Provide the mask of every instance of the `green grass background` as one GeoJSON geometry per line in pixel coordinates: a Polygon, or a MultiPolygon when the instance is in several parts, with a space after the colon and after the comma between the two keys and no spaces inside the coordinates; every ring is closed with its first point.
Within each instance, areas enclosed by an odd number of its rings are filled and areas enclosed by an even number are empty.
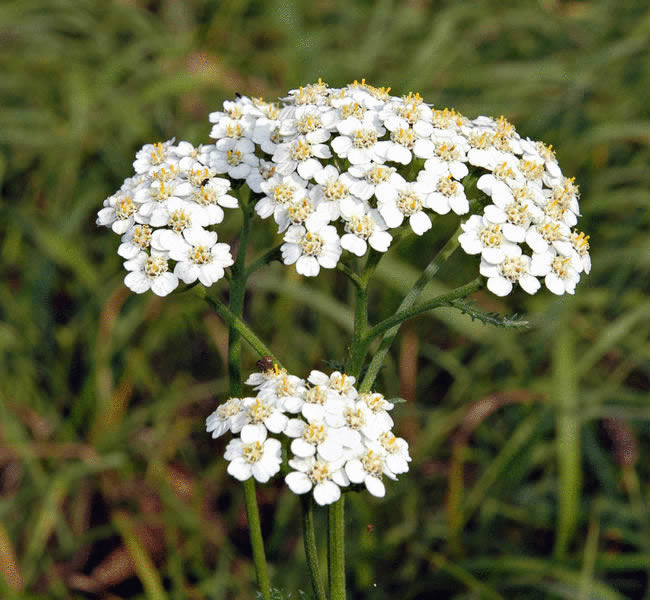
{"type": "MultiPolygon", "coordinates": [[[[117,237],[93,224],[100,203],[131,174],[134,153],[142,144],[174,137],[198,143],[208,141],[208,114],[237,92],[272,99],[320,77],[335,87],[362,77],[397,94],[418,91],[437,107],[452,106],[468,116],[504,114],[522,134],[553,145],[565,174],[575,176],[582,192],[580,228],[591,235],[593,271],[579,283],[575,297],[515,294],[501,300],[483,292],[475,298],[484,309],[523,314],[533,322],[526,332],[492,329],[449,311],[437,311],[406,326],[380,378],[380,389],[408,400],[394,411],[399,431],[412,444],[412,472],[389,486],[385,500],[352,493],[347,504],[348,584],[352,599],[650,599],[650,423],[649,384],[650,10],[642,0],[502,2],[497,0],[344,2],[156,0],[3,0],[0,11],[0,598],[91,598],[248,599],[256,594],[240,486],[225,473],[224,440],[213,441],[204,433],[204,419],[225,396],[225,325],[194,297],[135,296],[125,290],[117,237]]],[[[246,317],[292,370],[301,373],[343,357],[352,322],[347,293],[337,273],[307,282],[276,263],[252,281],[246,317]]],[[[308,589],[296,498],[279,482],[258,488],[272,581],[286,592],[308,589]]],[[[450,217],[417,242],[401,244],[383,263],[372,291],[373,316],[389,313],[454,222],[450,217]]],[[[478,268],[475,258],[456,253],[432,291],[470,280],[478,268]]],[[[258,223],[257,252],[274,242],[273,233],[258,223]]],[[[222,239],[234,239],[239,228],[235,218],[219,229],[222,239]]],[[[248,352],[244,359],[251,370],[257,358],[248,352]]]]}

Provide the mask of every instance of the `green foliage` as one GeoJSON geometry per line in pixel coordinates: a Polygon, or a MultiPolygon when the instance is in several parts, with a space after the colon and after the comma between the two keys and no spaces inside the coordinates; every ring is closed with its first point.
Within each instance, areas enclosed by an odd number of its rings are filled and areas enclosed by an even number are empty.
{"type": "MultiPolygon", "coordinates": [[[[399,94],[413,89],[438,107],[452,106],[468,116],[505,114],[522,135],[552,143],[565,174],[574,175],[582,190],[580,227],[591,236],[593,271],[579,283],[575,297],[515,294],[500,300],[482,290],[468,304],[429,311],[404,326],[375,387],[406,399],[393,414],[414,455],[411,473],[387,484],[387,497],[380,501],[356,492],[346,498],[350,598],[650,598],[650,447],[648,282],[650,235],[650,109],[650,13],[644,1],[540,2],[370,2],[190,1],[8,0],[0,6],[0,597],[62,599],[91,597],[248,599],[256,595],[240,486],[225,473],[224,440],[213,441],[204,432],[204,419],[228,393],[225,369],[227,329],[193,294],[136,297],[125,290],[115,236],[94,227],[96,210],[130,173],[134,152],[144,143],[174,137],[198,143],[208,140],[208,113],[238,92],[272,98],[320,76],[333,86],[364,77],[399,94]],[[512,327],[484,327],[476,310],[499,315],[521,313],[531,324],[523,330],[517,318],[494,317],[512,327]]],[[[340,271],[308,282],[277,263],[252,275],[244,315],[288,369],[302,372],[345,357],[350,336],[352,290],[340,271]]],[[[284,590],[306,589],[308,582],[297,516],[299,501],[278,482],[258,490],[272,583],[284,590]]],[[[369,291],[373,324],[388,316],[455,225],[450,214],[419,240],[405,240],[381,262],[369,291]]],[[[479,260],[457,251],[419,299],[423,303],[476,276],[479,260]]],[[[249,262],[279,243],[269,231],[257,230],[249,262]]],[[[236,238],[241,224],[234,218],[224,223],[219,237],[236,238]]],[[[324,550],[325,512],[315,511],[318,540],[324,550]]],[[[249,371],[259,357],[243,348],[249,371]]]]}
{"type": "Polygon", "coordinates": [[[476,320],[495,326],[505,328],[524,328],[529,326],[529,321],[518,319],[517,313],[511,316],[503,315],[493,312],[489,312],[481,310],[473,303],[462,300],[452,300],[449,304],[455,308],[459,309],[462,314],[469,315],[472,321],[476,320]]]}

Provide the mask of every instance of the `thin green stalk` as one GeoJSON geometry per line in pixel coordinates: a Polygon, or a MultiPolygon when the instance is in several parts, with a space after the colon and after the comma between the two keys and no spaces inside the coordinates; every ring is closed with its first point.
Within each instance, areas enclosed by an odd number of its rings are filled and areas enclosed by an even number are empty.
{"type": "Polygon", "coordinates": [[[271,356],[276,364],[280,367],[283,366],[266,345],[248,326],[242,319],[238,317],[224,304],[218,300],[208,296],[203,286],[197,286],[191,290],[205,300],[224,321],[228,324],[230,328],[234,328],[238,333],[251,347],[260,357],[267,356],[271,356]]]}
{"type": "Polygon", "coordinates": [[[261,528],[258,503],[257,502],[255,481],[252,477],[243,482],[245,502],[249,528],[249,536],[251,544],[256,571],[257,582],[261,592],[265,600],[270,600],[270,583],[266,567],[265,551],[261,528]]]}
{"type": "Polygon", "coordinates": [[[558,467],[558,481],[557,485],[558,509],[554,554],[557,559],[564,559],[575,533],[580,517],[580,507],[582,483],[581,454],[580,444],[581,422],[579,414],[579,406],[578,383],[574,366],[576,364],[573,334],[565,318],[558,326],[553,345],[553,357],[552,398],[556,408],[556,452],[558,467]]]}
{"type": "Polygon", "coordinates": [[[305,494],[300,497],[302,510],[303,524],[303,536],[306,559],[309,568],[314,596],[315,600],[327,600],[325,588],[320,573],[317,548],[315,539],[313,511],[313,498],[311,494],[305,494]]]}
{"type": "Polygon", "coordinates": [[[466,297],[480,288],[482,284],[482,278],[478,277],[462,286],[446,294],[437,297],[410,309],[400,311],[376,325],[368,332],[364,341],[368,343],[373,339],[382,333],[395,327],[407,320],[432,309],[447,305],[452,305],[453,301],[466,297]]]}
{"type": "Polygon", "coordinates": [[[344,537],[344,495],[339,500],[329,506],[328,539],[329,586],[330,600],[345,600],[346,595],[345,586],[345,560],[344,537]]]}
{"type": "Polygon", "coordinates": [[[383,255],[383,253],[372,250],[367,259],[361,275],[357,275],[353,273],[349,276],[355,284],[355,304],[353,340],[350,349],[350,353],[348,361],[346,365],[346,372],[358,378],[362,369],[364,360],[368,349],[368,345],[365,340],[369,328],[368,317],[368,286],[371,278],[377,266],[383,255]]]}
{"type": "Polygon", "coordinates": [[[277,259],[278,261],[281,257],[281,245],[278,245],[272,248],[250,264],[246,269],[245,273],[247,279],[256,271],[262,267],[277,259]]]}
{"type": "MultiPolygon", "coordinates": [[[[243,221],[240,234],[238,254],[232,267],[232,279],[230,289],[230,310],[237,318],[242,319],[246,284],[245,260],[250,230],[251,210],[242,200],[240,203],[243,215],[243,221]]],[[[231,396],[241,396],[241,354],[242,338],[239,329],[229,325],[228,360],[228,367],[230,382],[230,390],[231,396]]]]}
{"type": "MultiPolygon", "coordinates": [[[[255,480],[251,477],[243,483],[247,516],[249,527],[249,534],[256,571],[257,582],[264,600],[271,600],[270,586],[260,521],[259,510],[256,495],[255,480]]],[[[240,201],[243,217],[237,256],[232,267],[232,277],[230,291],[230,312],[238,321],[243,323],[242,319],[247,277],[245,262],[251,223],[252,209],[248,202],[248,198],[241,194],[240,201]]],[[[230,385],[230,396],[239,397],[242,391],[241,368],[242,328],[233,321],[229,323],[228,366],[230,385]]]]}
{"type": "MultiPolygon", "coordinates": [[[[445,244],[428,265],[401,302],[397,314],[411,309],[426,286],[433,278],[438,271],[441,264],[445,262],[458,246],[458,237],[462,232],[460,226],[454,234],[445,244]]],[[[386,331],[379,348],[373,357],[359,388],[359,392],[369,392],[377,376],[391,345],[399,330],[401,321],[386,331]]]]}

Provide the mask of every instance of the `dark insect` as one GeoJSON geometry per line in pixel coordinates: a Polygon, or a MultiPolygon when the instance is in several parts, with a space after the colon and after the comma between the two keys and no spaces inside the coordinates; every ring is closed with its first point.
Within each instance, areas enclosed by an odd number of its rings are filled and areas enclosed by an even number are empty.
{"type": "Polygon", "coordinates": [[[210,178],[206,178],[202,180],[200,185],[201,187],[205,186],[209,182],[210,178]]]}
{"type": "Polygon", "coordinates": [[[235,93],[236,98],[240,99],[241,97],[242,99],[242,94],[238,92],[235,93]]]}
{"type": "Polygon", "coordinates": [[[273,369],[274,365],[273,357],[269,356],[265,356],[256,362],[256,366],[261,372],[265,372],[269,370],[273,369]]]}

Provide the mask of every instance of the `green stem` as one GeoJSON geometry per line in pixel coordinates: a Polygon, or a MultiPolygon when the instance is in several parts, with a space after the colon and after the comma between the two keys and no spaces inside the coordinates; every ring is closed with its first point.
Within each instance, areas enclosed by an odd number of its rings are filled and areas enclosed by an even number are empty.
{"type": "Polygon", "coordinates": [[[314,530],[313,507],[313,498],[312,494],[305,494],[300,497],[302,510],[303,524],[303,533],[304,545],[307,562],[309,568],[314,596],[315,600],[327,600],[325,589],[321,578],[319,566],[317,549],[314,530]]]}
{"type": "Polygon", "coordinates": [[[274,260],[279,260],[281,256],[281,244],[272,248],[250,264],[246,269],[245,275],[247,280],[255,271],[268,264],[274,260]]]}
{"type": "Polygon", "coordinates": [[[279,368],[283,366],[266,345],[248,326],[242,319],[237,316],[224,304],[218,300],[208,296],[204,287],[199,285],[191,289],[195,294],[204,299],[225,322],[232,328],[236,330],[243,340],[245,340],[260,357],[267,356],[271,356],[279,368]]]}
{"type": "MultiPolygon", "coordinates": [[[[249,527],[249,534],[256,571],[258,585],[264,600],[271,600],[270,586],[260,521],[259,509],[256,496],[255,480],[251,477],[243,483],[247,516],[249,527]]],[[[235,319],[243,324],[242,319],[247,277],[245,265],[246,255],[251,224],[252,210],[245,192],[240,194],[239,200],[243,216],[243,222],[241,228],[238,253],[231,270],[232,274],[230,293],[230,312],[235,319]]],[[[240,398],[242,389],[241,367],[242,328],[234,319],[229,322],[228,367],[230,383],[230,396],[240,398]]]]}
{"type": "MultiPolygon", "coordinates": [[[[446,261],[459,245],[458,237],[462,232],[460,226],[454,234],[445,244],[428,265],[409,291],[402,301],[398,309],[398,314],[411,309],[428,283],[432,280],[442,264],[446,261]]],[[[366,392],[370,391],[391,345],[399,330],[401,320],[385,332],[379,348],[373,357],[359,388],[359,392],[366,392]]]]}
{"type": "Polygon", "coordinates": [[[270,600],[270,583],[266,567],[265,553],[260,521],[259,510],[256,495],[256,490],[255,481],[252,477],[243,482],[246,509],[249,528],[249,536],[251,544],[256,571],[257,582],[261,592],[265,600],[270,600]]]}
{"type": "Polygon", "coordinates": [[[368,349],[368,345],[365,341],[369,327],[368,318],[368,288],[369,282],[376,269],[377,266],[383,255],[383,253],[372,250],[369,255],[363,269],[361,275],[351,274],[355,277],[350,276],[355,285],[355,304],[353,340],[350,349],[349,358],[346,365],[346,373],[352,375],[358,379],[360,375],[365,357],[368,349]]]}
{"type": "Polygon", "coordinates": [[[407,310],[401,310],[373,327],[366,335],[364,342],[369,343],[377,336],[413,317],[438,307],[446,305],[453,305],[453,301],[466,297],[479,289],[482,285],[482,278],[478,277],[468,283],[446,294],[439,296],[412,308],[407,310]]]}
{"type": "Polygon", "coordinates": [[[329,506],[328,541],[329,585],[330,600],[345,600],[346,595],[345,588],[345,560],[344,537],[344,495],[339,500],[329,506]]]}

